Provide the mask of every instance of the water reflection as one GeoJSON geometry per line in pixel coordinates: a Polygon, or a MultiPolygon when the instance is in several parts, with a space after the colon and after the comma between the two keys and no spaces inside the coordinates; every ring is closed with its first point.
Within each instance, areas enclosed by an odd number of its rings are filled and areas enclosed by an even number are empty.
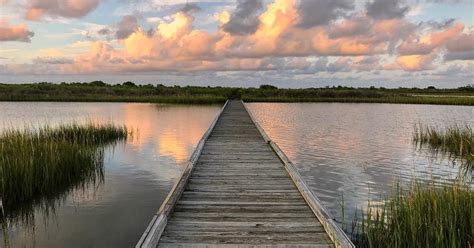
{"type": "MultiPolygon", "coordinates": [[[[81,122],[90,120],[107,122],[111,120],[118,125],[124,124],[139,132],[132,139],[128,139],[126,143],[106,148],[104,152],[104,183],[86,186],[69,192],[58,200],[49,216],[40,208],[35,208],[33,223],[27,226],[11,223],[7,234],[13,247],[129,247],[134,246],[170,189],[197,143],[221,106],[191,106],[121,103],[26,103],[0,102],[0,132],[8,127],[39,126],[46,123],[53,125],[73,121],[81,122]]],[[[0,237],[4,238],[4,232],[0,237]]]]}
{"type": "Polygon", "coordinates": [[[396,104],[355,104],[333,103],[253,103],[249,105],[251,110],[267,133],[282,149],[296,165],[312,189],[336,218],[340,218],[341,200],[343,195],[346,208],[346,220],[350,222],[356,208],[365,207],[369,199],[375,203],[392,190],[394,182],[398,180],[407,183],[414,177],[424,180],[454,180],[458,175],[458,169],[443,158],[436,158],[427,150],[418,150],[412,142],[412,134],[415,123],[421,122],[428,125],[448,126],[454,123],[466,123],[474,127],[474,108],[465,106],[404,105],[396,104]]]}
{"type": "Polygon", "coordinates": [[[123,105],[124,120],[124,124],[138,131],[137,138],[128,144],[139,150],[145,147],[150,148],[151,145],[159,155],[173,159],[176,163],[180,165],[186,162],[190,154],[201,137],[209,122],[214,117],[215,112],[208,112],[206,113],[195,111],[196,107],[188,106],[164,105],[154,105],[159,115],[150,115],[148,108],[143,108],[136,104],[123,105]]]}

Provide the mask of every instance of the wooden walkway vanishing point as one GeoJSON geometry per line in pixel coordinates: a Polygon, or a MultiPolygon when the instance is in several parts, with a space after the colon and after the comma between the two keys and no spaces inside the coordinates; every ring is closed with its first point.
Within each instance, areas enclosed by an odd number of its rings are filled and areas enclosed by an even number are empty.
{"type": "Polygon", "coordinates": [[[311,193],[294,166],[276,144],[271,141],[247,110],[242,101],[233,100],[227,102],[199,143],[181,176],[142,236],[136,247],[297,247],[355,247],[325,210],[318,199],[311,193]]]}

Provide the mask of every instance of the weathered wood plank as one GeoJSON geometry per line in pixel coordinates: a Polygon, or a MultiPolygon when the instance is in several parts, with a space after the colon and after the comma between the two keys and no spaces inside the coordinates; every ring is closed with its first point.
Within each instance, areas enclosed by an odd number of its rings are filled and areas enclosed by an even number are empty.
{"type": "Polygon", "coordinates": [[[306,211],[309,209],[305,206],[227,206],[209,205],[205,205],[205,207],[198,206],[194,205],[177,205],[174,211],[184,211],[201,213],[216,212],[220,212],[227,211],[232,212],[255,213],[265,212],[272,213],[293,212],[297,212],[306,211]]]}
{"type": "Polygon", "coordinates": [[[231,190],[235,190],[239,192],[242,192],[248,190],[256,190],[260,189],[265,190],[276,189],[280,190],[289,189],[294,189],[294,185],[262,185],[264,184],[258,185],[228,185],[218,186],[218,187],[210,185],[206,185],[189,183],[187,186],[187,189],[192,190],[203,190],[210,191],[231,190]]]}
{"type": "Polygon", "coordinates": [[[307,204],[303,202],[302,203],[282,202],[261,201],[249,202],[242,202],[222,201],[217,202],[215,201],[180,201],[179,204],[196,205],[267,205],[265,206],[274,205],[278,205],[276,206],[285,205],[293,206],[297,205],[306,206],[307,204]]]}
{"type": "MultiPolygon", "coordinates": [[[[213,196],[228,197],[257,197],[262,196],[262,192],[231,192],[227,191],[221,192],[215,193],[217,192],[207,192],[189,191],[185,191],[184,193],[183,191],[183,196],[205,197],[213,196]]],[[[295,192],[271,192],[265,193],[266,198],[267,197],[299,197],[301,196],[299,192],[297,191],[293,191],[295,192]]]]}
{"type": "Polygon", "coordinates": [[[166,229],[170,232],[193,232],[191,231],[198,232],[196,231],[205,232],[222,232],[223,230],[231,232],[263,233],[271,232],[276,233],[288,233],[295,232],[299,233],[308,232],[314,233],[315,232],[324,232],[324,228],[321,226],[303,226],[299,225],[291,226],[268,227],[252,226],[226,226],[192,225],[184,224],[170,223],[169,227],[166,229]]]}
{"type": "Polygon", "coordinates": [[[216,166],[201,166],[203,167],[195,168],[196,173],[197,172],[205,172],[211,175],[218,170],[221,172],[227,172],[238,173],[244,170],[247,172],[253,172],[257,173],[262,172],[277,172],[281,173],[285,173],[273,166],[262,167],[254,166],[246,166],[248,167],[240,166],[233,166],[235,167],[229,166],[224,166],[220,167],[216,166]]]}
{"type": "Polygon", "coordinates": [[[204,197],[182,196],[182,200],[185,201],[213,201],[218,202],[222,201],[231,202],[286,202],[290,203],[300,199],[301,198],[295,197],[287,197],[283,198],[279,197],[263,197],[263,196],[258,198],[254,197],[221,197],[217,196],[215,197],[207,196],[209,197],[204,197]]]}
{"type": "Polygon", "coordinates": [[[183,201],[177,204],[177,208],[193,208],[205,210],[210,211],[220,211],[220,209],[260,209],[265,210],[270,209],[273,211],[279,211],[287,209],[290,210],[297,210],[297,211],[310,209],[308,205],[303,203],[299,203],[289,204],[283,203],[279,204],[274,202],[268,205],[263,204],[260,202],[256,202],[255,201],[253,205],[252,202],[248,202],[237,204],[233,202],[225,203],[227,202],[209,202],[207,203],[200,200],[200,204],[196,204],[183,201]]]}
{"type": "Polygon", "coordinates": [[[266,168],[270,167],[275,168],[279,167],[283,168],[283,165],[279,162],[272,161],[274,162],[249,161],[245,162],[241,161],[213,161],[207,162],[199,161],[197,165],[200,167],[220,166],[224,167],[228,167],[237,166],[235,167],[245,166],[257,168],[266,168]]]}
{"type": "Polygon", "coordinates": [[[190,158],[188,163],[182,173],[179,179],[175,184],[160,208],[157,214],[155,215],[135,247],[156,247],[163,231],[167,223],[167,220],[183,191],[200,154],[201,153],[206,141],[211,134],[213,129],[219,121],[219,118],[222,114],[228,103],[227,101],[208,129],[204,134],[190,158]]]}
{"type": "Polygon", "coordinates": [[[274,213],[262,212],[258,213],[246,212],[240,211],[242,212],[228,212],[230,211],[222,212],[203,212],[199,213],[183,211],[175,211],[172,215],[172,217],[193,218],[250,218],[248,219],[255,218],[314,218],[314,214],[310,212],[306,211],[296,212],[284,212],[274,213]]]}
{"type": "Polygon", "coordinates": [[[193,177],[202,177],[206,178],[211,177],[219,177],[223,178],[228,177],[256,177],[254,178],[264,177],[268,178],[279,177],[287,179],[289,179],[287,175],[282,171],[275,170],[273,171],[264,171],[248,172],[245,170],[239,170],[237,173],[233,171],[229,172],[226,172],[221,170],[217,170],[213,172],[215,173],[210,174],[206,172],[200,171],[196,171],[193,173],[193,177]]]}
{"type": "Polygon", "coordinates": [[[297,244],[283,243],[267,245],[263,244],[256,245],[254,244],[249,245],[245,244],[241,244],[237,245],[233,244],[221,244],[199,243],[179,243],[175,242],[171,243],[162,242],[159,247],[163,247],[168,248],[168,247],[179,248],[230,248],[228,247],[237,248],[293,248],[325,248],[334,247],[330,244],[297,244]]]}
{"type": "MultiPolygon", "coordinates": [[[[304,228],[313,227],[323,227],[319,222],[309,221],[311,222],[304,222],[292,220],[288,221],[261,221],[259,222],[255,221],[243,222],[245,221],[235,222],[230,222],[222,221],[218,222],[200,221],[194,221],[183,219],[185,220],[178,219],[173,219],[169,221],[170,224],[177,225],[192,225],[196,226],[217,227],[245,227],[268,228],[293,228],[300,227],[304,228]]],[[[171,225],[168,226],[171,227],[171,225]]]]}
{"type": "Polygon", "coordinates": [[[184,242],[195,243],[206,242],[217,244],[271,244],[286,243],[301,244],[330,243],[331,241],[328,237],[326,233],[318,233],[299,235],[282,235],[279,233],[264,235],[246,235],[245,238],[241,235],[226,235],[218,236],[210,234],[198,236],[199,235],[188,235],[185,233],[183,233],[179,236],[169,236],[163,235],[160,242],[169,242],[167,243],[176,242],[184,242]]]}
{"type": "Polygon", "coordinates": [[[212,126],[212,131],[208,133],[202,145],[198,146],[199,152],[192,157],[190,165],[173,190],[173,192],[159,212],[167,225],[159,234],[159,247],[313,247],[334,247],[334,243],[327,233],[326,226],[321,223],[308,204],[290,176],[285,165],[272,146],[269,138],[261,131],[240,101],[229,101],[212,126]]]}
{"type": "MultiPolygon", "coordinates": [[[[271,230],[269,231],[214,231],[188,230],[184,235],[189,237],[206,238],[211,238],[215,237],[220,238],[226,237],[233,238],[238,238],[245,239],[250,236],[254,238],[261,237],[267,239],[273,239],[286,237],[291,238],[309,239],[314,240],[315,236],[319,235],[324,236],[319,239],[324,239],[325,236],[324,233],[312,231],[288,232],[275,232],[271,230]]],[[[179,231],[171,230],[167,229],[167,231],[162,235],[165,237],[181,237],[183,232],[179,231]]]]}

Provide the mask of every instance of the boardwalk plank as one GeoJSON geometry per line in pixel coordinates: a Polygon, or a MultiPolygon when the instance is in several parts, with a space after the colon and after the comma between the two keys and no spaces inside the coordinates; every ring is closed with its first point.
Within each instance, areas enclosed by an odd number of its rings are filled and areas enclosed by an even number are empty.
{"type": "Polygon", "coordinates": [[[240,101],[230,101],[220,116],[202,149],[194,168],[175,207],[168,220],[159,242],[158,247],[308,247],[330,247],[334,246],[323,226],[316,217],[287,172],[281,160],[264,139],[240,101]]]}

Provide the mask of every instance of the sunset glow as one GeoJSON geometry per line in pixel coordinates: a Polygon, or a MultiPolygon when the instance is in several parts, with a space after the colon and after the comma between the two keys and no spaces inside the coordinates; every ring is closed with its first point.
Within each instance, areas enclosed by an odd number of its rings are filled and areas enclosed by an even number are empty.
{"type": "Polygon", "coordinates": [[[339,84],[357,86],[377,85],[389,87],[439,85],[445,87],[455,87],[472,83],[474,67],[474,2],[470,0],[419,1],[401,0],[354,1],[346,0],[322,1],[297,0],[177,1],[152,0],[136,1],[70,0],[64,1],[48,0],[2,0],[0,24],[0,82],[57,81],[82,81],[96,79],[114,82],[131,80],[157,83],[180,84],[254,86],[267,82],[286,87],[322,86],[339,84]]]}

